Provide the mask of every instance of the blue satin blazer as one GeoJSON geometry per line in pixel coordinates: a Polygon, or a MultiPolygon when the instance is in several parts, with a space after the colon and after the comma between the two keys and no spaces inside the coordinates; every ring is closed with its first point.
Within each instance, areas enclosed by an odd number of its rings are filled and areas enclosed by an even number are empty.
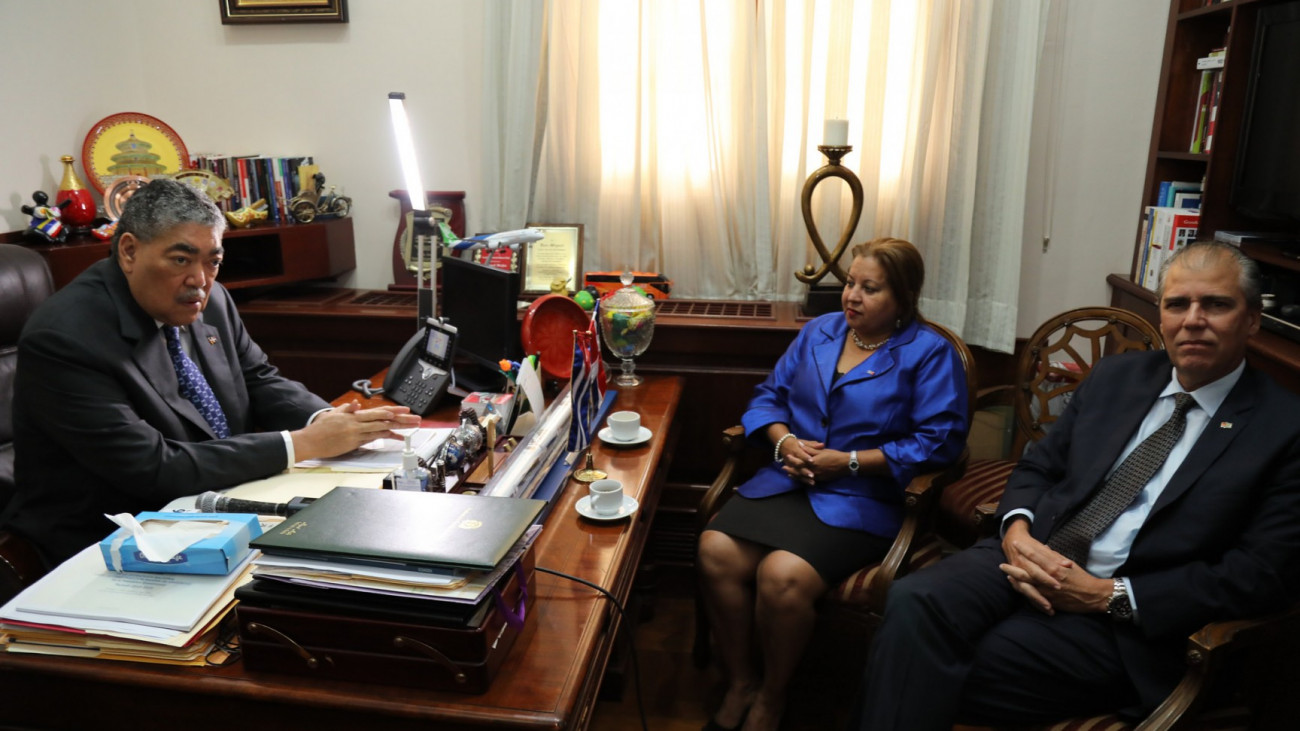
{"type": "MultiPolygon", "coordinates": [[[[916,474],[954,462],[962,452],[968,427],[968,398],[964,371],[954,347],[934,331],[915,321],[896,333],[879,351],[830,385],[848,330],[845,315],[839,311],[818,317],[806,324],[764,383],[759,386],[742,420],[747,437],[770,448],[764,432],[768,424],[785,423],[798,438],[823,442],[828,448],[842,451],[882,449],[891,474],[848,476],[807,487],[814,512],[824,522],[832,526],[855,529],[886,537],[895,536],[901,526],[904,488],[916,474]]],[[[738,489],[747,498],[761,498],[806,487],[781,470],[780,463],[770,463],[738,489]]]]}

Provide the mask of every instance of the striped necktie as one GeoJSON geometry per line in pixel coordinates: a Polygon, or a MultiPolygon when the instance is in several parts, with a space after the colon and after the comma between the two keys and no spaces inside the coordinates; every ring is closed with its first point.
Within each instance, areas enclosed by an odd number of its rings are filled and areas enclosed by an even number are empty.
{"type": "Polygon", "coordinates": [[[231,434],[225,415],[210,386],[199,368],[185,353],[180,342],[179,327],[163,326],[167,346],[180,386],[180,392],[196,407],[218,438],[228,438],[231,434]]]}
{"type": "Polygon", "coordinates": [[[1137,446],[1080,510],[1054,531],[1048,540],[1048,546],[1082,567],[1086,564],[1092,541],[1114,521],[1132,502],[1161,467],[1184,431],[1186,424],[1186,414],[1196,402],[1190,395],[1184,392],[1175,394],[1175,409],[1169,420],[1137,446]]]}

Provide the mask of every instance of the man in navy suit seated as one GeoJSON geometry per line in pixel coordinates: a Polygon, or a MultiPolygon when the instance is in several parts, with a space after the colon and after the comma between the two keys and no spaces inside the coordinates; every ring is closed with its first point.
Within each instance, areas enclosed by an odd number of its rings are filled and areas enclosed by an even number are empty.
{"type": "Polygon", "coordinates": [[[1171,692],[1182,674],[1186,636],[1211,621],[1257,616],[1289,607],[1300,591],[1300,399],[1245,363],[1247,341],[1261,326],[1261,298],[1257,266],[1235,248],[1217,243],[1197,243],[1178,252],[1165,267],[1159,294],[1160,325],[1167,351],[1122,354],[1100,360],[1047,435],[1026,453],[1009,480],[999,508],[1001,534],[900,581],[890,592],[883,621],[870,651],[860,714],[860,729],[949,730],[955,722],[988,724],[1050,722],[1078,715],[1116,712],[1133,718],[1147,715],[1171,692]]]}

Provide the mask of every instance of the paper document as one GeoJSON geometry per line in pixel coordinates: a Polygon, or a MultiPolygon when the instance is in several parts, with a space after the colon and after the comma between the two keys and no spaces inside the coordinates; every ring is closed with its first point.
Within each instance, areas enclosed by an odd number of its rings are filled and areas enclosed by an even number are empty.
{"type": "MultiPolygon", "coordinates": [[[[388,472],[402,467],[403,440],[377,439],[347,454],[331,458],[299,461],[295,466],[301,468],[327,468],[334,471],[373,471],[388,472]]],[[[410,433],[413,450],[423,459],[430,460],[454,429],[448,428],[420,428],[410,430],[394,430],[400,434],[410,433]]]]}
{"type": "Polygon", "coordinates": [[[532,525],[493,570],[484,572],[470,572],[451,586],[441,587],[430,585],[426,582],[422,585],[411,583],[366,578],[358,575],[346,578],[321,576],[310,578],[293,575],[293,571],[282,571],[276,567],[257,565],[254,571],[254,577],[325,589],[341,589],[397,597],[410,597],[458,603],[478,603],[506,571],[515,565],[541,532],[542,526],[532,525]]]}
{"type": "Polygon", "coordinates": [[[168,574],[111,571],[106,568],[98,544],[88,547],[22,592],[0,612],[0,618],[10,618],[8,610],[12,608],[27,615],[42,615],[50,624],[66,624],[65,619],[80,619],[114,621],[180,631],[192,630],[243,573],[250,557],[228,575],[168,574]]]}

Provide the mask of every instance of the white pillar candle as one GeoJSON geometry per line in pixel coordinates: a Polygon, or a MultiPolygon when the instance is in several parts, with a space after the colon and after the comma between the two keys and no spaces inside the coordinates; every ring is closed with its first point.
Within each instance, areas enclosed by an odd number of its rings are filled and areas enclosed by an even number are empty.
{"type": "Polygon", "coordinates": [[[824,146],[840,147],[847,146],[848,142],[848,121],[843,119],[826,119],[824,125],[824,146]]]}

